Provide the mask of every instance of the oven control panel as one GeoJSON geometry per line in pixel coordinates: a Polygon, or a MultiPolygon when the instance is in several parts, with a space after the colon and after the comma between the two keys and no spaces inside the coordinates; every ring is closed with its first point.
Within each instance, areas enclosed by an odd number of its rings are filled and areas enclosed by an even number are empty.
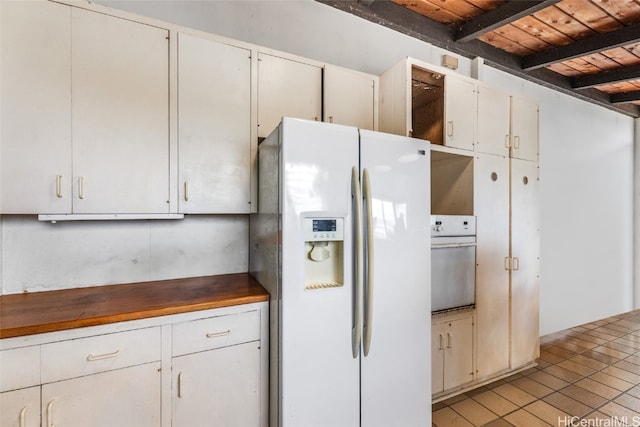
{"type": "Polygon", "coordinates": [[[467,215],[431,215],[431,237],[442,236],[476,236],[476,220],[475,216],[467,215]]]}

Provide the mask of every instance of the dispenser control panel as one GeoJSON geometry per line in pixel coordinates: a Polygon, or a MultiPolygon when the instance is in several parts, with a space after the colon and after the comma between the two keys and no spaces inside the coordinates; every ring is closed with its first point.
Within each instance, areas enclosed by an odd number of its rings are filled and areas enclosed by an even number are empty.
{"type": "Polygon", "coordinates": [[[305,241],[309,242],[326,241],[344,241],[343,218],[304,218],[304,231],[305,241]]]}

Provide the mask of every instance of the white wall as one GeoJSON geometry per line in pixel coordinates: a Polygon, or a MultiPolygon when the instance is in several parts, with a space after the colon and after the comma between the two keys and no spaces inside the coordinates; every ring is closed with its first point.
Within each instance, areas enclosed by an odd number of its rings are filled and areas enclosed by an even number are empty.
{"type": "MultiPolygon", "coordinates": [[[[632,237],[633,120],[485,67],[481,74],[486,81],[538,100],[540,105],[542,247],[541,254],[541,329],[543,334],[632,309],[632,237]]],[[[187,218],[173,225],[150,223],[140,224],[64,225],[69,233],[51,232],[53,225],[37,224],[15,218],[3,219],[3,291],[15,292],[23,288],[48,288],[66,280],[64,286],[96,282],[135,281],[142,277],[156,278],[160,276],[197,273],[214,274],[228,270],[246,271],[246,250],[239,247],[246,242],[246,225],[244,218],[187,218]],[[222,241],[213,237],[229,225],[231,230],[222,241]],[[29,261],[32,252],[51,245],[51,249],[29,261]],[[192,256],[201,251],[208,254],[192,261],[192,256]],[[83,245],[84,250],[69,250],[74,245],[83,245]],[[225,250],[228,244],[235,248],[230,254],[225,250]],[[234,235],[240,237],[235,245],[231,240],[234,235]],[[101,256],[89,255],[97,251],[101,256]]],[[[193,1],[185,0],[139,1],[101,0],[100,3],[143,15],[374,74],[379,74],[407,55],[438,65],[443,50],[310,0],[286,1],[193,1]]],[[[470,75],[470,61],[461,58],[459,72],[470,75]]]]}
{"type": "Polygon", "coordinates": [[[35,216],[4,216],[1,223],[2,245],[2,290],[4,294],[109,284],[134,282],[206,275],[246,272],[248,267],[248,218],[244,216],[187,216],[182,220],[94,221],[60,222],[54,224],[47,222],[38,222],[35,216]]]}

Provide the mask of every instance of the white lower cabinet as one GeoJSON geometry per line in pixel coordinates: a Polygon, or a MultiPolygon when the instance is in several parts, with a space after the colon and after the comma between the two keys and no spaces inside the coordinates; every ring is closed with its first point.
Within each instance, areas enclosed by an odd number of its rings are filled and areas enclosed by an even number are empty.
{"type": "Polygon", "coordinates": [[[7,427],[35,427],[40,426],[40,386],[27,388],[0,393],[0,426],[7,427]]]}
{"type": "Polygon", "coordinates": [[[260,406],[260,338],[261,334],[259,310],[243,312],[200,319],[172,325],[172,416],[173,426],[202,426],[206,425],[230,427],[259,426],[261,421],[260,406]]]}
{"type": "Polygon", "coordinates": [[[448,391],[473,381],[474,377],[474,362],[473,351],[474,321],[472,312],[448,314],[434,316],[432,320],[432,394],[436,395],[441,392],[448,391]]]}
{"type": "Polygon", "coordinates": [[[85,427],[89,426],[96,427],[127,426],[131,427],[144,426],[160,426],[161,389],[160,361],[126,368],[42,385],[42,416],[43,426],[85,427]]]}
{"type": "Polygon", "coordinates": [[[263,302],[173,315],[37,335],[0,340],[0,427],[63,427],[92,427],[247,426],[267,426],[267,302],[263,302]]]}
{"type": "Polygon", "coordinates": [[[260,425],[260,374],[260,346],[258,341],[172,358],[172,372],[174,391],[172,397],[172,420],[175,427],[209,426],[239,427],[260,425]]]}

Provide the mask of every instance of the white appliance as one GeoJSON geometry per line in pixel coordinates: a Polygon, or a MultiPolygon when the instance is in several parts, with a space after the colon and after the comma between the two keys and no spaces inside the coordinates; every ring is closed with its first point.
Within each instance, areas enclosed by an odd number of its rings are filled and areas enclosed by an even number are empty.
{"type": "Polygon", "coordinates": [[[431,215],[431,308],[432,312],[451,310],[471,307],[475,304],[476,266],[476,217],[467,215],[431,215]]]}
{"type": "Polygon", "coordinates": [[[258,212],[250,217],[250,272],[270,293],[270,425],[288,427],[431,426],[430,331],[430,166],[428,142],[339,125],[284,118],[278,128],[260,144],[258,157],[259,179],[258,212]]]}

